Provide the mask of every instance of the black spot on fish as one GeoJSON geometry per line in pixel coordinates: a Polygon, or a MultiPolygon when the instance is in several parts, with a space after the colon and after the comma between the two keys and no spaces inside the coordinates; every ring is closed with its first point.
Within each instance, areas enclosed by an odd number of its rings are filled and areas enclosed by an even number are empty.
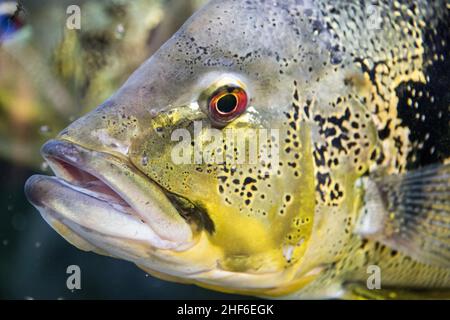
{"type": "Polygon", "coordinates": [[[435,30],[427,29],[424,36],[425,46],[425,51],[424,55],[427,66],[424,71],[425,76],[429,79],[426,84],[410,81],[399,85],[396,92],[400,100],[397,108],[399,117],[402,121],[402,125],[410,129],[409,138],[412,148],[408,156],[407,170],[435,163],[441,163],[450,156],[450,116],[449,112],[450,104],[450,75],[448,71],[450,67],[450,32],[449,34],[450,23],[447,18],[447,22],[441,22],[435,30]],[[443,60],[439,57],[445,56],[443,60]]]}
{"type": "Polygon", "coordinates": [[[245,186],[252,183],[256,183],[258,181],[250,177],[246,177],[243,183],[244,187],[245,186]]]}
{"type": "Polygon", "coordinates": [[[390,135],[390,125],[392,121],[393,120],[389,119],[386,124],[385,128],[382,128],[384,129],[378,131],[378,135],[381,140],[383,140],[387,139],[390,135]]]}

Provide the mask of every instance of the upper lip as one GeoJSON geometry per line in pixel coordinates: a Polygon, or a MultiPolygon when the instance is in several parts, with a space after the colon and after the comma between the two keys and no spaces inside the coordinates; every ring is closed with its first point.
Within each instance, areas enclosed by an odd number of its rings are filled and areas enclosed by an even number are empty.
{"type": "MultiPolygon", "coordinates": [[[[64,180],[77,191],[84,190],[89,195],[113,205],[115,209],[126,214],[131,214],[146,222],[162,241],[164,248],[174,247],[175,248],[184,247],[192,241],[192,232],[190,227],[178,213],[160,188],[152,181],[142,174],[133,166],[126,161],[110,154],[87,149],[81,146],[65,140],[51,140],[42,147],[42,154],[58,178],[64,180]]],[[[26,186],[26,193],[31,202],[39,206],[39,195],[35,186],[39,181],[35,179],[30,179],[26,186]]]]}

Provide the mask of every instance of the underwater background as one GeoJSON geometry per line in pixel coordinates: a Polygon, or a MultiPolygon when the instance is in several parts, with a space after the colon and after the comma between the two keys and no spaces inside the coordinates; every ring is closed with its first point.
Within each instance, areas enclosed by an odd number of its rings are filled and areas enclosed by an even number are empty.
{"type": "Polygon", "coordinates": [[[43,142],[54,136],[76,118],[94,108],[111,95],[141,63],[163,44],[204,1],[200,0],[89,0],[83,1],[69,0],[24,0],[19,2],[0,0],[0,299],[202,299],[241,298],[186,285],[181,285],[158,280],[146,274],[131,263],[78,250],[52,230],[25,198],[23,188],[26,179],[34,173],[49,173],[38,152],[43,142]],[[69,275],[65,272],[70,265],[78,265],[81,270],[81,290],[69,290],[65,284],[69,275]],[[81,11],[80,29],[67,29],[68,9],[69,5],[77,5],[81,11]]]}

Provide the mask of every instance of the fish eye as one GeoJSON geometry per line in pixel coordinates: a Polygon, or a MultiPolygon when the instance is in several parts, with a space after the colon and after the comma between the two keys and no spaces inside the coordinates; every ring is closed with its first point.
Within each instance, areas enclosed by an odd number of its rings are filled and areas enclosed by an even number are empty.
{"type": "Polygon", "coordinates": [[[243,88],[236,86],[224,86],[215,91],[211,96],[208,103],[210,115],[213,121],[221,124],[225,124],[230,122],[238,117],[246,110],[248,103],[248,98],[247,94],[243,88]]]}

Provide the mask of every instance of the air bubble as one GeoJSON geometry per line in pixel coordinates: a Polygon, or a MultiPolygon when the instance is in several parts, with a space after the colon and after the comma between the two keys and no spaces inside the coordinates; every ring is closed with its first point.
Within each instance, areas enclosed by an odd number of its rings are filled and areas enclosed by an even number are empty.
{"type": "Polygon", "coordinates": [[[125,29],[123,25],[124,24],[118,24],[116,28],[115,35],[116,39],[122,39],[124,37],[125,29]]]}
{"type": "Polygon", "coordinates": [[[47,125],[42,125],[44,126],[41,126],[39,130],[41,134],[47,134],[51,132],[51,128],[47,125]]]}
{"type": "Polygon", "coordinates": [[[48,171],[49,167],[48,163],[47,162],[43,162],[40,167],[41,169],[41,171],[48,171]]]}
{"type": "Polygon", "coordinates": [[[148,156],[144,156],[143,158],[142,156],[141,162],[142,166],[147,166],[149,161],[148,156]]]}

